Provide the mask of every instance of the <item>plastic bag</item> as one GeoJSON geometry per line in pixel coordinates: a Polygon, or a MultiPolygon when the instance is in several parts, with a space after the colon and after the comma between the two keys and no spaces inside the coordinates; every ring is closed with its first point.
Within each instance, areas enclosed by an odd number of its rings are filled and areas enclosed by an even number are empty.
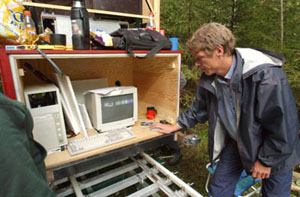
{"type": "Polygon", "coordinates": [[[11,44],[19,44],[17,40],[22,32],[24,31],[23,14],[24,7],[21,5],[20,0],[1,0],[0,3],[0,45],[11,44]]]}

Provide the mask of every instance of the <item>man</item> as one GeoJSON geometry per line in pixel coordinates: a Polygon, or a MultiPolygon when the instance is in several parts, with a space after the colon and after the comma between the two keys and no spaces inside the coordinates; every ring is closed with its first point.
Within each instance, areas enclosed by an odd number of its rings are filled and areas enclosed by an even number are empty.
{"type": "Polygon", "coordinates": [[[157,124],[152,126],[160,128],[162,133],[169,133],[174,132],[182,127],[187,128],[192,127],[199,123],[209,122],[209,154],[212,164],[219,158],[218,166],[213,176],[210,187],[210,196],[232,196],[237,182],[243,169],[257,179],[262,178],[262,196],[290,197],[290,189],[292,178],[292,168],[299,163],[300,153],[300,146],[298,134],[299,127],[295,101],[285,75],[281,68],[285,61],[282,57],[272,52],[249,49],[235,48],[235,39],[230,30],[218,23],[209,23],[200,27],[187,42],[187,50],[195,59],[195,66],[199,67],[203,73],[200,79],[195,100],[189,109],[179,115],[177,125],[167,125],[157,124]]]}
{"type": "Polygon", "coordinates": [[[1,93],[0,94],[0,155],[1,159],[0,166],[0,180],[1,184],[0,189],[0,197],[7,197],[25,196],[32,197],[46,197],[55,196],[52,192],[47,183],[46,180],[44,160],[46,153],[45,149],[39,144],[34,141],[32,137],[32,133],[33,123],[32,118],[29,112],[26,108],[24,104],[15,101],[8,98],[1,93]]]}

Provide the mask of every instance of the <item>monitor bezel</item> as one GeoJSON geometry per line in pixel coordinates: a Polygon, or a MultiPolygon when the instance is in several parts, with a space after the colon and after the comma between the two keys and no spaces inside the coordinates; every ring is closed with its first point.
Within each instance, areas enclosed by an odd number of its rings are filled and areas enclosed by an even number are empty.
{"type": "Polygon", "coordinates": [[[105,95],[103,95],[91,92],[89,93],[91,98],[91,100],[86,102],[90,102],[91,106],[96,106],[94,107],[89,107],[89,113],[91,117],[92,124],[94,128],[100,131],[106,131],[120,128],[127,127],[133,125],[134,125],[138,118],[138,105],[137,88],[132,86],[127,86],[125,87],[117,87],[116,89],[105,95]],[[105,123],[102,122],[102,111],[101,104],[102,98],[103,98],[122,95],[126,95],[127,94],[133,94],[133,117],[121,120],[105,123]]]}

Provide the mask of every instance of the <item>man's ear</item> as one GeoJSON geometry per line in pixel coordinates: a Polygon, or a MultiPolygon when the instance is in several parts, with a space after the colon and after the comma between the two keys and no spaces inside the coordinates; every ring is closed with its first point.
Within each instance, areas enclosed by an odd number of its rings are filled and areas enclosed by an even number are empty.
{"type": "Polygon", "coordinates": [[[220,57],[224,55],[224,50],[223,46],[219,45],[216,49],[215,52],[217,57],[220,57]]]}

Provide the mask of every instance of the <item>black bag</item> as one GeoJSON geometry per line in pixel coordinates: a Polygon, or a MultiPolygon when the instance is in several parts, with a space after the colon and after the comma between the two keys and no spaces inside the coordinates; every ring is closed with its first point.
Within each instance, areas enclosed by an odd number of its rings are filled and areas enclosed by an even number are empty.
{"type": "Polygon", "coordinates": [[[114,48],[123,49],[124,49],[128,52],[133,56],[139,58],[144,58],[149,57],[154,55],[162,49],[167,50],[171,49],[172,45],[170,41],[165,37],[158,32],[153,30],[143,29],[120,29],[110,34],[113,38],[113,42],[114,48]],[[151,50],[144,56],[137,56],[137,55],[133,53],[133,50],[151,50]]]}

